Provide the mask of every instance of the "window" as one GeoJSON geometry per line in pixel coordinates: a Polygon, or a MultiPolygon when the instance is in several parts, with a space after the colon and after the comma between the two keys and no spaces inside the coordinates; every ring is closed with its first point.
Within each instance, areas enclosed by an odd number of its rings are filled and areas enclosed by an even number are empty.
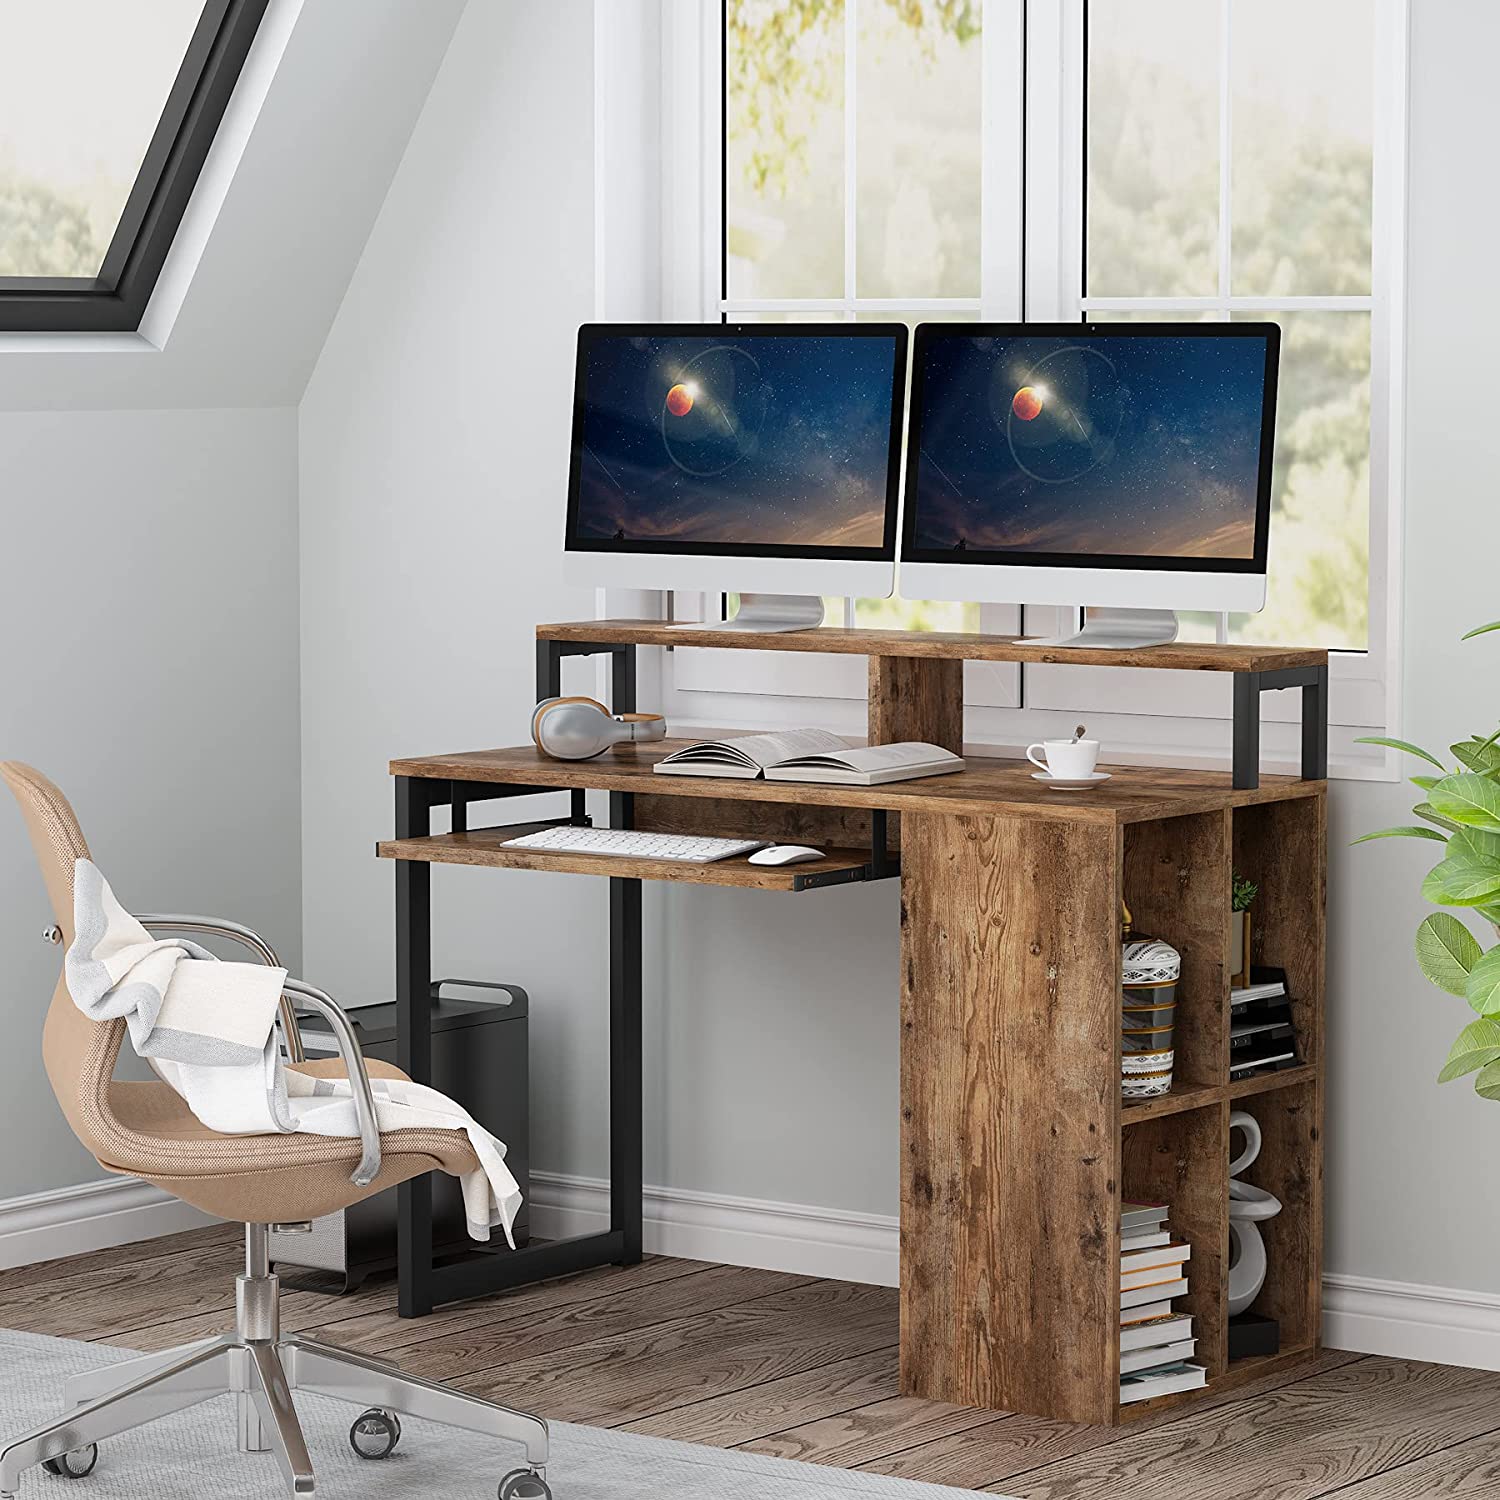
{"type": "MultiPolygon", "coordinates": [[[[738,320],[894,320],[973,319],[982,316],[982,99],[981,0],[949,0],[926,8],[888,3],[758,3],[730,0],[725,11],[723,257],[718,312],[738,320]]],[[[877,599],[825,600],[827,620],[877,628],[976,630],[982,627],[980,606],[960,602],[877,599]]]]}
{"type": "Polygon", "coordinates": [[[125,5],[113,0],[13,0],[5,6],[5,46],[0,51],[0,331],[133,331],[140,322],[268,0],[154,0],[148,5],[125,5]]]}
{"type": "MultiPolygon", "coordinates": [[[[1371,354],[1373,295],[1374,10],[1368,0],[1328,0],[1311,7],[1289,0],[1108,0],[1088,13],[1085,314],[1097,318],[1269,318],[1283,326],[1267,608],[1262,613],[1229,618],[1229,639],[1363,651],[1369,643],[1371,354]]],[[[1188,621],[1188,635],[1212,640],[1216,623],[1211,615],[1188,621]]]]}
{"type": "MultiPolygon", "coordinates": [[[[1392,564],[1399,426],[1406,0],[1060,0],[727,0],[701,55],[724,69],[721,97],[704,99],[705,133],[724,147],[699,202],[704,250],[700,317],[783,319],[1275,319],[1283,328],[1268,605],[1258,616],[1185,616],[1187,638],[1324,645],[1334,651],[1333,720],[1354,734],[1390,721],[1394,704],[1392,564]]],[[[1206,681],[1133,682],[1127,711],[1114,673],[1030,667],[995,704],[1155,718],[1138,743],[1156,749],[1184,737],[1164,721],[1229,715],[1206,681]]],[[[855,622],[953,628],[953,606],[851,601],[855,622]]],[[[1014,628],[1015,612],[959,606],[968,628],[1014,628]]],[[[750,666],[715,666],[721,685],[749,692],[750,666]]],[[[1028,611],[1027,629],[1066,629],[1065,612],[1028,611]]],[[[818,692],[783,672],[781,692],[818,692]]]]}

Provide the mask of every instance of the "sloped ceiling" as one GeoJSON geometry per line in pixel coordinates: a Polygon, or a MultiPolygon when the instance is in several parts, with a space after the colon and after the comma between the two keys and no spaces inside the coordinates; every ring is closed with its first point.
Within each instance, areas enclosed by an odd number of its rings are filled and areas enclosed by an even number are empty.
{"type": "Polygon", "coordinates": [[[0,341],[0,410],[287,406],[298,403],[464,6],[464,0],[273,0],[143,327],[159,336],[161,348],[138,336],[13,336],[0,341]]]}

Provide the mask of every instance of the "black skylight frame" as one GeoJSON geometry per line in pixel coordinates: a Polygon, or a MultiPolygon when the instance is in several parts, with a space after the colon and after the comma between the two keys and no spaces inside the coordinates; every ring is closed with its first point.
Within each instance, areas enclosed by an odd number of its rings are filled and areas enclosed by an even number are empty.
{"type": "Polygon", "coordinates": [[[263,16],[270,0],[207,0],[96,278],[0,277],[0,332],[133,332],[138,329],[263,16]]]}

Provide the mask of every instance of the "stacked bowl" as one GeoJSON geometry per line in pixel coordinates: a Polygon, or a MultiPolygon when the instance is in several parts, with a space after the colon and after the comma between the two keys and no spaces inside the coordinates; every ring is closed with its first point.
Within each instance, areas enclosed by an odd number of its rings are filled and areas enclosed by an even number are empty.
{"type": "Polygon", "coordinates": [[[1180,978],[1181,956],[1170,944],[1154,938],[1125,940],[1122,950],[1122,1096],[1127,1099],[1144,1099],[1166,1094],[1171,1090],[1173,1062],[1173,1027],[1177,986],[1180,978]]]}

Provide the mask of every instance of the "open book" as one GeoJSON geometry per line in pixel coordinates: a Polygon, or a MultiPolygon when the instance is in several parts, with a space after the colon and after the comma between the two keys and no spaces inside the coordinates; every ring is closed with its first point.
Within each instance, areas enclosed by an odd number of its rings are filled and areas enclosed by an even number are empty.
{"type": "Polygon", "coordinates": [[[653,770],[665,774],[869,785],[960,771],[966,766],[962,758],[932,744],[917,741],[850,749],[838,736],[820,729],[799,729],[699,742],[672,753],[655,763],[653,770]]]}

